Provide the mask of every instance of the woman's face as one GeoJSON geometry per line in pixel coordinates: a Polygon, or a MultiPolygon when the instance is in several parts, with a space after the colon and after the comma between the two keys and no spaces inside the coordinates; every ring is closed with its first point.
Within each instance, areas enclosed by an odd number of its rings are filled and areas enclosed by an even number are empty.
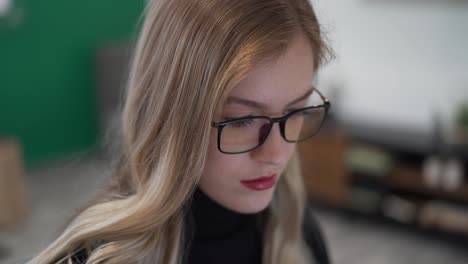
{"type": "MultiPolygon", "coordinates": [[[[277,183],[295,149],[295,144],[286,142],[281,136],[278,123],[275,124],[263,145],[249,152],[240,154],[225,154],[219,151],[217,145],[217,129],[213,127],[211,135],[207,161],[204,173],[199,184],[199,188],[212,199],[226,208],[242,213],[254,213],[265,209],[270,203],[277,183]],[[256,179],[274,176],[273,184],[266,182],[247,182],[256,179]]],[[[262,115],[272,117],[281,116],[292,110],[306,106],[312,83],[314,70],[312,49],[310,45],[302,35],[294,39],[284,54],[276,61],[260,65],[252,70],[245,79],[230,91],[225,102],[219,109],[219,115],[215,117],[217,122],[229,119],[251,115],[262,115]]]]}

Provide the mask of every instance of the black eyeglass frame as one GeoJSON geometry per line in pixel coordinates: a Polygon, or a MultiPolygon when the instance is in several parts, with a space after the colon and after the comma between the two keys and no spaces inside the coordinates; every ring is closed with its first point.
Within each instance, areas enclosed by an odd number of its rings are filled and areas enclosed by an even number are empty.
{"type": "Polygon", "coordinates": [[[289,143],[294,143],[306,140],[316,135],[320,130],[324,122],[325,121],[331,105],[327,97],[324,96],[318,89],[314,88],[314,92],[317,92],[320,97],[324,103],[320,105],[312,106],[307,107],[295,110],[283,116],[274,118],[265,116],[249,116],[233,119],[228,120],[220,122],[212,122],[213,127],[217,128],[218,132],[217,137],[217,146],[219,151],[225,154],[239,154],[249,152],[263,145],[270,133],[275,123],[278,122],[280,129],[280,133],[284,140],[289,143]],[[224,127],[230,124],[244,120],[253,119],[251,118],[260,119],[264,119],[269,120],[270,124],[268,131],[262,141],[256,146],[250,149],[244,151],[236,152],[226,152],[221,149],[221,137],[222,131],[224,127]],[[324,116],[316,132],[308,137],[298,140],[293,141],[286,138],[285,133],[285,128],[286,122],[290,116],[294,115],[295,113],[310,109],[317,109],[320,108],[324,108],[325,112],[324,116]]]}

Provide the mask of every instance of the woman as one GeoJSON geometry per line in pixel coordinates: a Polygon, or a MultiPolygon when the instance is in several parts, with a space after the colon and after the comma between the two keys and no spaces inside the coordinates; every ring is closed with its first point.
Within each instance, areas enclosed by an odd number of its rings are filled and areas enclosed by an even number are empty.
{"type": "Polygon", "coordinates": [[[295,142],[311,137],[319,130],[330,104],[312,85],[315,73],[327,53],[314,12],[307,0],[156,0],[149,3],[133,61],[123,116],[123,135],[122,154],[107,193],[76,216],[63,233],[30,263],[137,263],[326,263],[327,259],[321,240],[309,226],[312,220],[305,220],[305,202],[303,186],[295,156],[295,142]],[[308,104],[311,95],[318,95],[322,102],[319,106],[308,104]]]}

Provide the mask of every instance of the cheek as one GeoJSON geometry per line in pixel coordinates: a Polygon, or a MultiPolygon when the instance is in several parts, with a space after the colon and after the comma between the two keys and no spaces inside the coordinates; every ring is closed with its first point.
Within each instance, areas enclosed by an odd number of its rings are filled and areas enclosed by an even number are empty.
{"type": "Polygon", "coordinates": [[[238,154],[234,155],[224,154],[219,151],[217,147],[217,134],[211,136],[206,163],[202,176],[199,183],[199,187],[210,197],[221,204],[228,206],[230,205],[237,195],[240,185],[240,179],[242,176],[241,164],[245,164],[246,154],[238,154]]]}
{"type": "Polygon", "coordinates": [[[284,158],[281,163],[280,169],[281,167],[281,173],[283,173],[292,157],[293,157],[293,155],[296,150],[296,144],[294,143],[288,143],[284,148],[284,154],[285,152],[284,158]]]}
{"type": "Polygon", "coordinates": [[[290,143],[287,149],[288,153],[288,162],[291,159],[293,155],[296,150],[297,143],[290,143]]]}
{"type": "Polygon", "coordinates": [[[238,170],[240,161],[239,158],[243,155],[230,155],[222,153],[218,150],[217,143],[217,133],[215,132],[211,134],[211,135],[207,158],[203,175],[201,180],[201,184],[212,186],[220,186],[228,184],[228,180],[233,178],[233,174],[238,170]]]}
{"type": "Polygon", "coordinates": [[[280,168],[281,168],[281,173],[283,173],[287,166],[289,162],[293,156],[296,150],[296,143],[286,143],[284,147],[284,159],[282,160],[280,168]]]}

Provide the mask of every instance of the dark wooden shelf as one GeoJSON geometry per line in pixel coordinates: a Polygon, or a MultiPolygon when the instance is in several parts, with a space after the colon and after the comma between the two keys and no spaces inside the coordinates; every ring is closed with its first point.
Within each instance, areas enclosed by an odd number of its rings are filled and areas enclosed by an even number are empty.
{"type": "Polygon", "coordinates": [[[458,188],[452,191],[440,187],[436,188],[432,188],[424,184],[421,172],[418,168],[404,167],[400,167],[393,170],[388,176],[385,180],[385,184],[391,187],[414,192],[431,196],[435,198],[457,201],[461,202],[468,203],[468,186],[466,183],[462,185],[458,188]]]}
{"type": "Polygon", "coordinates": [[[431,199],[438,200],[438,199],[453,202],[468,204],[468,184],[464,184],[459,188],[453,191],[446,190],[442,188],[432,188],[424,184],[421,173],[417,168],[405,167],[393,169],[387,176],[374,176],[358,173],[351,173],[353,179],[362,180],[374,183],[391,190],[398,191],[404,191],[409,193],[413,193],[430,197],[431,199]]]}
{"type": "MultiPolygon", "coordinates": [[[[343,122],[338,126],[344,130],[353,142],[360,142],[381,147],[388,150],[388,151],[401,153],[418,155],[424,157],[431,153],[434,147],[434,138],[432,134],[426,131],[415,129],[404,128],[397,126],[392,126],[388,124],[378,124],[356,123],[357,122],[349,123],[343,122]]],[[[442,147],[450,149],[458,155],[464,162],[468,162],[468,142],[445,142],[442,147]]]]}
{"type": "MultiPolygon", "coordinates": [[[[424,160],[429,156],[434,149],[434,141],[431,134],[396,126],[391,127],[365,124],[347,124],[335,122],[327,125],[317,136],[316,140],[302,145],[302,157],[306,158],[303,170],[306,174],[306,180],[310,181],[310,186],[306,184],[311,199],[328,207],[356,213],[367,218],[390,223],[396,223],[410,230],[416,230],[431,236],[436,236],[454,238],[458,241],[467,241],[468,237],[466,233],[435,227],[423,226],[416,220],[411,223],[401,222],[384,215],[380,204],[385,197],[397,196],[414,203],[418,211],[435,201],[464,207],[468,206],[468,184],[465,183],[455,190],[448,190],[441,187],[434,188],[425,184],[421,168],[424,160]],[[354,145],[374,147],[390,154],[393,160],[392,169],[383,175],[372,175],[368,173],[355,171],[345,165],[347,150],[354,145]],[[359,189],[376,193],[377,204],[375,210],[359,210],[352,199],[360,196],[359,189]],[[343,142],[338,148],[336,142],[343,142]],[[357,192],[353,194],[353,187],[357,192]]],[[[452,154],[456,154],[462,161],[465,167],[468,168],[468,149],[459,144],[448,146],[452,154]]],[[[468,180],[467,174],[464,180],[468,180]]]]}

